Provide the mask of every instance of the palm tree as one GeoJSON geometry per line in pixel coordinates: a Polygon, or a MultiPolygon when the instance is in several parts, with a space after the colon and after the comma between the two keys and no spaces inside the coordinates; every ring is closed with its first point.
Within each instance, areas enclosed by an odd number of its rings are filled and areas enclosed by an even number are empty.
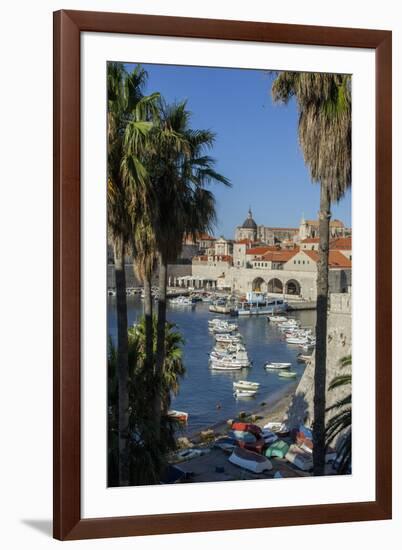
{"type": "MultiPolygon", "coordinates": [[[[340,442],[338,445],[338,455],[341,456],[338,471],[341,474],[346,473],[350,468],[352,456],[352,435],[351,431],[352,419],[352,396],[350,392],[326,409],[326,413],[336,413],[328,420],[326,428],[326,441],[327,445],[340,437],[340,442]]],[[[337,375],[330,383],[328,388],[330,392],[338,388],[343,388],[346,386],[351,386],[352,381],[352,377],[351,373],[337,375]]],[[[350,355],[340,359],[341,368],[352,366],[352,357],[350,355]]]]}
{"type": "MultiPolygon", "coordinates": [[[[144,316],[136,326],[129,328],[128,332],[129,352],[129,442],[130,484],[141,485],[158,482],[162,471],[166,464],[166,456],[168,452],[175,449],[176,444],[173,436],[175,425],[165,414],[163,418],[161,436],[157,443],[155,439],[153,417],[153,405],[149,398],[153,383],[153,375],[146,366],[146,326],[144,316]]],[[[165,365],[162,381],[162,410],[167,411],[170,405],[171,394],[177,394],[179,387],[179,380],[185,373],[182,357],[183,338],[174,324],[167,323],[165,345],[166,350],[165,365]]],[[[108,390],[110,439],[108,469],[108,486],[117,486],[116,463],[117,452],[114,435],[116,431],[115,411],[116,405],[116,361],[117,353],[112,341],[110,342],[108,357],[108,390]]],[[[156,350],[156,332],[157,318],[153,316],[152,324],[153,334],[153,349],[156,350]]]]}
{"type": "Polygon", "coordinates": [[[130,245],[132,232],[132,209],[135,205],[135,186],[139,187],[144,185],[144,171],[138,158],[138,149],[150,127],[147,113],[157,96],[144,97],[142,92],[147,76],[145,71],[138,67],[129,74],[121,63],[109,63],[107,74],[108,100],[108,149],[108,234],[113,244],[115,272],[117,319],[117,356],[118,390],[119,473],[121,485],[126,484],[128,477],[127,462],[124,458],[126,445],[126,433],[128,422],[128,348],[127,325],[126,284],[124,259],[130,245]],[[130,182],[124,175],[124,167],[121,161],[126,157],[132,166],[130,182]],[[127,131],[128,126],[131,130],[131,135],[127,131]]]}
{"type": "Polygon", "coordinates": [[[184,235],[191,234],[194,238],[200,233],[210,230],[215,221],[215,204],[213,194],[205,187],[213,181],[229,185],[229,181],[213,169],[214,160],[204,153],[213,146],[215,136],[210,130],[192,130],[189,125],[191,115],[186,106],[186,102],[168,105],[161,100],[160,104],[158,128],[154,130],[155,150],[156,159],[151,157],[154,185],[158,194],[158,207],[155,219],[155,229],[158,252],[159,272],[159,287],[157,341],[155,371],[156,391],[154,416],[157,431],[160,424],[161,412],[161,398],[160,381],[163,376],[165,350],[167,270],[168,263],[176,260],[181,251],[184,235]]]}
{"type": "Polygon", "coordinates": [[[298,126],[299,141],[305,161],[309,168],[312,181],[320,184],[319,235],[319,261],[317,267],[317,307],[314,391],[314,430],[313,434],[314,450],[313,455],[315,475],[323,475],[325,464],[325,421],[326,399],[326,357],[328,290],[329,227],[331,202],[340,200],[351,183],[351,92],[349,75],[316,73],[279,72],[272,85],[272,97],[275,102],[288,103],[293,96],[297,103],[299,115],[298,126]]]}

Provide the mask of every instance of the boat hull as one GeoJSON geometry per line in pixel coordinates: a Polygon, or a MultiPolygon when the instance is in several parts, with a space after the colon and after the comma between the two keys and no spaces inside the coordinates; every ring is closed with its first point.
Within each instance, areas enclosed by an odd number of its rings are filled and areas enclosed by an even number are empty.
{"type": "Polygon", "coordinates": [[[243,449],[234,449],[229,459],[230,462],[242,468],[255,473],[261,473],[272,470],[272,463],[267,458],[262,455],[243,449]]]}

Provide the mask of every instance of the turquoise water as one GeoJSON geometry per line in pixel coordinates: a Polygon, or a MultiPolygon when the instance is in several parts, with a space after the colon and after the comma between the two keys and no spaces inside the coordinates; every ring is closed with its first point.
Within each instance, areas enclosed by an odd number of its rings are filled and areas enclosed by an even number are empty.
{"type": "MultiPolygon", "coordinates": [[[[235,417],[238,412],[255,410],[263,402],[269,402],[296,381],[279,378],[276,372],[267,372],[263,367],[265,361],[292,362],[292,369],[298,373],[296,382],[303,373],[304,365],[297,363],[296,358],[299,348],[286,344],[281,337],[281,333],[262,316],[231,318],[227,315],[222,317],[237,322],[250,358],[253,362],[253,367],[239,371],[225,372],[211,370],[208,365],[209,353],[214,344],[214,339],[208,331],[208,320],[218,315],[208,312],[208,304],[198,303],[195,308],[169,305],[167,315],[169,321],[175,323],[185,339],[184,354],[184,362],[186,369],[186,375],[182,380],[179,394],[173,399],[172,408],[189,412],[188,432],[192,432],[200,430],[226,419],[235,417]],[[260,390],[255,398],[234,399],[232,381],[244,379],[260,382],[260,390]]],[[[142,312],[142,302],[138,296],[127,297],[129,324],[135,323],[142,312]]],[[[116,320],[115,297],[108,297],[108,330],[114,340],[116,337],[116,320]]],[[[312,327],[315,323],[315,311],[293,313],[292,316],[300,319],[303,326],[312,327]]]]}

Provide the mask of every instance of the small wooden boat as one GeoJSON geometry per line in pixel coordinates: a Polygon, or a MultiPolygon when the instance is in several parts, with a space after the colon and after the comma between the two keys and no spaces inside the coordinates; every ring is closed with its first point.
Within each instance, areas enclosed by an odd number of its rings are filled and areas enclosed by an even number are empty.
{"type": "Polygon", "coordinates": [[[297,373],[293,371],[281,371],[278,373],[278,377],[290,379],[292,379],[297,377],[297,373]]]}
{"type": "Polygon", "coordinates": [[[287,425],[283,422],[268,422],[267,424],[263,426],[263,430],[269,430],[280,437],[284,437],[288,435],[289,433],[289,429],[287,425]]]}
{"type": "Polygon", "coordinates": [[[298,468],[303,471],[310,471],[313,467],[313,463],[312,454],[304,451],[296,445],[291,445],[288,451],[285,456],[286,460],[298,468]]]}
{"type": "Polygon", "coordinates": [[[291,363],[271,363],[267,362],[264,366],[265,369],[270,370],[285,370],[290,368],[291,367],[291,363]]]}
{"type": "Polygon", "coordinates": [[[233,386],[237,391],[237,389],[241,389],[258,390],[261,384],[257,382],[253,382],[245,380],[239,380],[241,381],[233,382],[233,386]]]}
{"type": "Polygon", "coordinates": [[[233,464],[252,472],[257,473],[264,473],[272,470],[272,464],[269,459],[262,455],[242,448],[235,448],[228,460],[233,464]]]}
{"type": "Polygon", "coordinates": [[[207,453],[211,450],[206,448],[201,449],[189,448],[188,449],[184,449],[179,451],[175,454],[176,460],[183,461],[188,460],[202,456],[207,453]]]}
{"type": "Polygon", "coordinates": [[[167,414],[168,417],[172,419],[178,420],[180,422],[186,423],[188,420],[188,416],[190,415],[186,412],[173,410],[169,410],[167,414]]]}
{"type": "Polygon", "coordinates": [[[241,343],[241,339],[240,335],[236,335],[236,336],[230,334],[224,333],[226,334],[216,334],[215,336],[216,342],[220,343],[231,344],[236,344],[241,343]]]}
{"type": "Polygon", "coordinates": [[[256,395],[257,391],[257,390],[240,389],[236,389],[234,393],[234,396],[237,398],[248,397],[253,397],[256,395]]]}
{"type": "Polygon", "coordinates": [[[215,363],[211,363],[211,368],[212,370],[224,372],[227,371],[227,372],[241,370],[242,368],[243,367],[233,365],[231,366],[226,366],[213,362],[215,363]]]}
{"type": "Polygon", "coordinates": [[[284,458],[289,450],[289,446],[285,441],[281,440],[277,440],[269,446],[265,453],[265,456],[269,458],[274,458],[272,457],[280,458],[284,458]]]}
{"type": "Polygon", "coordinates": [[[278,315],[268,315],[267,318],[268,321],[272,323],[280,323],[285,322],[289,319],[287,317],[278,315]]]}
{"type": "Polygon", "coordinates": [[[276,441],[278,440],[278,435],[276,434],[272,431],[268,429],[264,428],[261,434],[266,444],[271,444],[276,441]]]}
{"type": "Polygon", "coordinates": [[[237,442],[235,438],[233,437],[224,437],[217,439],[214,444],[215,447],[219,448],[224,451],[233,451],[233,449],[237,447],[237,442]]]}
{"type": "Polygon", "coordinates": [[[287,336],[286,341],[288,344],[299,345],[304,345],[308,344],[308,340],[306,338],[300,337],[288,337],[287,336]]]}

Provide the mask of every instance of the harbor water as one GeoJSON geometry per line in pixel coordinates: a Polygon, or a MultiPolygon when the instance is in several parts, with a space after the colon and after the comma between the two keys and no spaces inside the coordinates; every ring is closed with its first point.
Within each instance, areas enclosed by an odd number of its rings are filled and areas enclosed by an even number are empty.
{"type": "MultiPolygon", "coordinates": [[[[220,315],[208,312],[208,304],[198,302],[194,308],[168,304],[167,319],[175,324],[185,339],[184,351],[184,362],[186,373],[180,384],[180,392],[172,401],[171,408],[188,412],[189,420],[186,429],[187,433],[194,433],[220,422],[237,416],[240,411],[250,412],[256,410],[263,402],[268,403],[286,393],[290,385],[294,385],[300,378],[306,365],[298,363],[296,358],[301,349],[296,346],[287,344],[278,328],[268,322],[265,315],[233,318],[225,315],[220,317],[237,323],[252,364],[252,368],[226,372],[212,370],[209,365],[209,353],[214,345],[214,337],[208,330],[208,320],[220,315]],[[237,380],[248,380],[260,383],[260,390],[254,398],[235,398],[233,394],[233,382],[237,380]],[[276,372],[266,371],[263,366],[267,362],[292,362],[291,369],[297,373],[297,379],[281,379],[276,372]]],[[[143,303],[139,296],[128,296],[127,301],[129,326],[136,322],[142,314],[143,303]]],[[[116,298],[108,296],[108,332],[116,342],[116,298]]],[[[298,311],[288,315],[300,320],[303,327],[315,329],[315,311],[298,311]]]]}

